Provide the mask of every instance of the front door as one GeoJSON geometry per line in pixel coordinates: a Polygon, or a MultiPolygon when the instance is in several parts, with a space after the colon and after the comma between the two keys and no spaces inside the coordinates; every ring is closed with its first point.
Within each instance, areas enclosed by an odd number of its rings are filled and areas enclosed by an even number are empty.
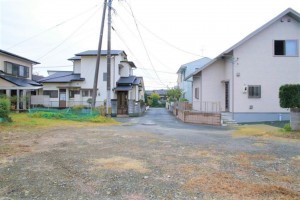
{"type": "Polygon", "coordinates": [[[126,92],[121,91],[123,92],[118,92],[117,97],[117,114],[120,115],[128,115],[128,94],[127,90],[126,92]]]}
{"type": "Polygon", "coordinates": [[[61,108],[65,108],[66,106],[66,89],[59,89],[59,107],[61,108]]]}
{"type": "Polygon", "coordinates": [[[225,111],[227,111],[228,113],[229,109],[229,82],[225,82],[225,111]]]}

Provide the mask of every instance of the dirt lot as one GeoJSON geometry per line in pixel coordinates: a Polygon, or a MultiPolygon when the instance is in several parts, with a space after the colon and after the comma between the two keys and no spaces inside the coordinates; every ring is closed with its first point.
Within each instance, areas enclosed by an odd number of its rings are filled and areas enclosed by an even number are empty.
{"type": "Polygon", "coordinates": [[[251,136],[235,137],[232,130],[213,127],[183,124],[163,110],[150,110],[144,117],[119,119],[122,123],[118,125],[108,126],[91,125],[87,126],[63,125],[58,124],[49,128],[25,130],[27,129],[0,130],[0,199],[122,199],[135,200],[158,199],[300,199],[300,140],[277,139],[251,136]]]}

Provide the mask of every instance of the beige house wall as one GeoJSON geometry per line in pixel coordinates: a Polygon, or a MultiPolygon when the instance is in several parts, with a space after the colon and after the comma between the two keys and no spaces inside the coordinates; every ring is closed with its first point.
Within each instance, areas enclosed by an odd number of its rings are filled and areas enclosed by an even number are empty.
{"type": "Polygon", "coordinates": [[[10,87],[16,87],[16,85],[14,85],[14,84],[2,79],[1,77],[0,80],[0,90],[2,86],[3,88],[10,87]]]}
{"type": "Polygon", "coordinates": [[[74,60],[73,63],[73,71],[75,74],[80,73],[81,73],[81,61],[79,60],[74,60]]]}
{"type": "Polygon", "coordinates": [[[234,57],[237,59],[234,64],[234,68],[235,72],[234,77],[234,83],[235,104],[234,106],[235,112],[287,112],[287,110],[280,108],[278,95],[280,86],[284,84],[300,84],[300,65],[299,52],[300,30],[300,26],[298,22],[292,19],[289,23],[286,16],[281,23],[280,19],[271,26],[258,34],[256,36],[249,40],[239,47],[234,50],[234,57]],[[294,57],[280,56],[274,56],[274,40],[298,40],[298,56],[294,57]],[[248,93],[243,93],[244,87],[250,85],[261,85],[261,98],[248,98],[248,93]],[[251,105],[254,109],[249,109],[251,105]]]}
{"type": "Polygon", "coordinates": [[[200,99],[196,100],[193,96],[193,109],[198,110],[199,104],[204,101],[221,102],[222,111],[225,111],[225,81],[229,82],[229,112],[248,113],[285,113],[289,110],[280,108],[278,95],[280,86],[284,84],[300,84],[300,61],[299,56],[300,28],[299,23],[292,18],[288,17],[284,17],[282,23],[280,19],[270,26],[257,34],[250,39],[234,49],[232,57],[229,55],[219,59],[202,71],[202,78],[197,78],[200,72],[194,76],[193,89],[193,93],[195,87],[200,87],[200,99]],[[274,56],[274,40],[298,40],[298,56],[291,57],[283,56],[274,56]],[[261,98],[249,98],[248,93],[243,90],[250,85],[261,85],[261,98]],[[292,19],[288,22],[287,18],[292,19]]]}

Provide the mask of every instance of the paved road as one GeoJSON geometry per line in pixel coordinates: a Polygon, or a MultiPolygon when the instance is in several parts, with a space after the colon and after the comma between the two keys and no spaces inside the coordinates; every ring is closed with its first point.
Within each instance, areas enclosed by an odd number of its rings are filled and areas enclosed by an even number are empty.
{"type": "Polygon", "coordinates": [[[208,148],[212,147],[216,148],[220,151],[237,152],[262,153],[270,153],[282,156],[292,157],[299,155],[300,149],[300,142],[290,142],[282,140],[276,140],[264,139],[260,137],[253,137],[235,138],[231,136],[234,130],[226,127],[221,127],[202,125],[184,123],[178,119],[170,112],[163,108],[150,108],[142,117],[130,118],[118,118],[117,120],[123,123],[123,126],[127,126],[128,129],[145,131],[166,137],[166,139],[174,139],[186,144],[198,146],[200,145],[208,148]],[[263,146],[257,147],[256,143],[263,143],[263,146]]]}

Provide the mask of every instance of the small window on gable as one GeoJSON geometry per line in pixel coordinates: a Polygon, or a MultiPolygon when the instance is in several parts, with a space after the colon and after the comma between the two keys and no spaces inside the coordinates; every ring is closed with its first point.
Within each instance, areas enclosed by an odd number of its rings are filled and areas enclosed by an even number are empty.
{"type": "Polygon", "coordinates": [[[248,98],[261,98],[261,86],[259,85],[249,85],[248,88],[248,98]]]}
{"type": "Polygon", "coordinates": [[[195,98],[198,99],[199,99],[199,88],[197,88],[199,87],[195,88],[195,98]]]}
{"type": "Polygon", "coordinates": [[[107,73],[103,73],[103,81],[107,81],[107,73]]]}
{"type": "Polygon", "coordinates": [[[298,56],[298,41],[296,40],[274,40],[274,55],[277,56],[298,56]]]}

